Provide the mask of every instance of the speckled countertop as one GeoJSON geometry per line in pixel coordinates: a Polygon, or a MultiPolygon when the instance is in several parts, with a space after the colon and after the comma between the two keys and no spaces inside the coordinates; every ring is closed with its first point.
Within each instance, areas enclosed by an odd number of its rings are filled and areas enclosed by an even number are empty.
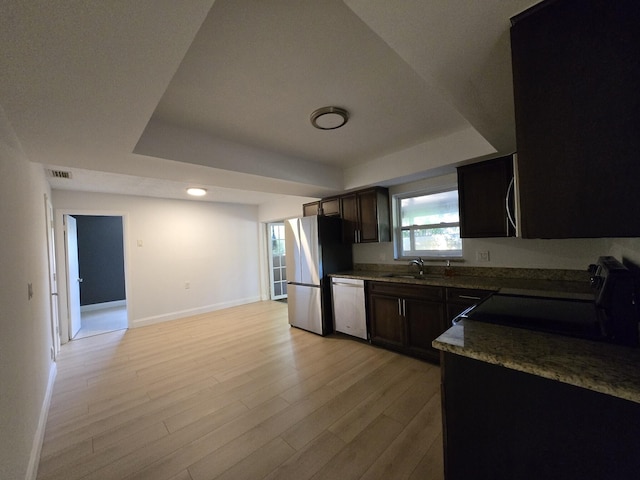
{"type": "MultiPolygon", "coordinates": [[[[469,320],[463,320],[445,332],[432,343],[435,348],[474,359],[558,381],[640,403],[640,349],[621,346],[469,320]]],[[[547,295],[570,293],[589,294],[588,275],[581,271],[531,269],[454,267],[453,276],[445,276],[443,267],[427,267],[422,278],[388,277],[389,274],[416,273],[404,266],[374,265],[357,265],[353,271],[337,273],[332,276],[398,283],[492,290],[518,289],[543,292],[547,295]]]]}
{"type": "Polygon", "coordinates": [[[640,349],[585,340],[468,320],[462,320],[433,341],[433,346],[440,350],[569,384],[640,403],[640,349]]]}
{"type": "Polygon", "coordinates": [[[395,277],[389,275],[399,275],[416,273],[404,266],[394,268],[388,265],[362,265],[353,270],[329,275],[333,277],[352,278],[373,281],[380,281],[392,283],[398,283],[489,290],[497,291],[504,288],[551,292],[590,293],[587,273],[580,271],[526,269],[454,267],[451,276],[446,276],[443,267],[429,267],[425,269],[424,275],[415,278],[395,277]]]}

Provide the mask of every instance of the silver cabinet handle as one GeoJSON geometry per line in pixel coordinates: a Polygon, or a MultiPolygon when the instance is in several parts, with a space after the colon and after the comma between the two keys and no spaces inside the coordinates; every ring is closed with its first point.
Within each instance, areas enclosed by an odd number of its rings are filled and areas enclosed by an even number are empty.
{"type": "Polygon", "coordinates": [[[403,315],[402,310],[402,299],[398,298],[398,308],[399,316],[401,316],[403,315]]]}
{"type": "Polygon", "coordinates": [[[515,175],[511,180],[509,184],[505,200],[506,208],[507,215],[508,221],[513,227],[515,229],[517,228],[516,225],[515,221],[510,210],[509,201],[509,199],[511,192],[514,188],[515,175]]]}

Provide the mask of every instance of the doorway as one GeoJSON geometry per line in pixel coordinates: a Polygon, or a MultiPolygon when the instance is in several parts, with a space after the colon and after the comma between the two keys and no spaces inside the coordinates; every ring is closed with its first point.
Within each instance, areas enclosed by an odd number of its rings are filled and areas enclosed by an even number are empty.
{"type": "Polygon", "coordinates": [[[287,297],[286,260],[285,253],[284,222],[267,223],[268,252],[270,285],[271,299],[285,301],[287,297]]]}
{"type": "Polygon", "coordinates": [[[125,283],[123,217],[107,215],[84,215],[66,214],[64,218],[67,267],[69,325],[69,339],[74,340],[100,334],[128,328],[128,320],[125,283]]]}
{"type": "Polygon", "coordinates": [[[45,209],[46,229],[49,283],[50,303],[50,314],[52,341],[51,358],[55,361],[59,355],[61,342],[60,341],[58,298],[57,272],[55,254],[54,210],[50,199],[47,194],[44,195],[45,209]]]}

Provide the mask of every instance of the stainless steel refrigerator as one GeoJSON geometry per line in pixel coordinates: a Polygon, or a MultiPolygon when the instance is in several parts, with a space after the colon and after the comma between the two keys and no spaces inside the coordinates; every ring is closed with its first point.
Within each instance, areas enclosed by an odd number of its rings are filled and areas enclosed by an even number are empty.
{"type": "Polygon", "coordinates": [[[331,298],[331,286],[329,274],[352,269],[352,246],[342,242],[342,220],[336,217],[316,216],[306,216],[285,221],[285,232],[288,316],[290,325],[322,335],[330,334],[333,330],[331,298]]]}

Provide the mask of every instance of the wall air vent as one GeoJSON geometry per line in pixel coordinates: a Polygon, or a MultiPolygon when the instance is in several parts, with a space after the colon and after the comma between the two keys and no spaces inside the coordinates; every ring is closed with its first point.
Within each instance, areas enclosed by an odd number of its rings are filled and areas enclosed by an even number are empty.
{"type": "Polygon", "coordinates": [[[54,178],[67,179],[71,179],[72,177],[71,172],[67,171],[59,170],[55,170],[50,169],[48,172],[50,177],[54,178]]]}

